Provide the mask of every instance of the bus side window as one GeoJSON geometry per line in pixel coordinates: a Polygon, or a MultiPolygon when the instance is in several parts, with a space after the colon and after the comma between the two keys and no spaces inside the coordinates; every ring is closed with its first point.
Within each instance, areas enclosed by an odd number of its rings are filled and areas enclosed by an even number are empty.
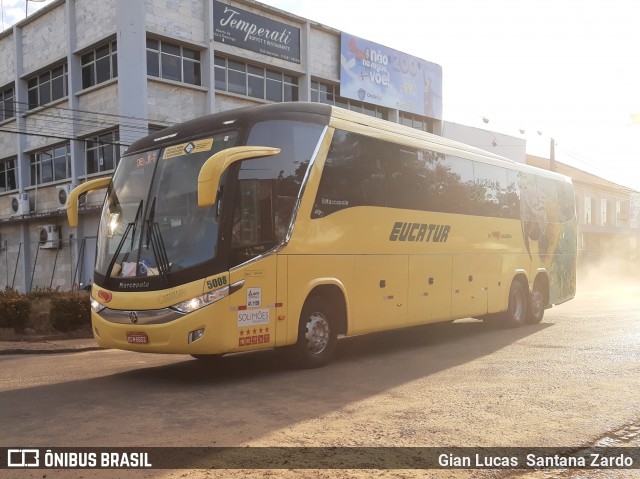
{"type": "Polygon", "coordinates": [[[311,216],[313,218],[320,218],[343,209],[361,204],[360,182],[357,161],[359,155],[360,145],[357,137],[347,132],[337,130],[334,135],[325,163],[311,216]]]}
{"type": "Polygon", "coordinates": [[[514,219],[520,219],[520,197],[519,176],[519,172],[514,170],[509,169],[507,172],[507,184],[505,200],[505,205],[508,213],[506,217],[514,219]]]}
{"type": "Polygon", "coordinates": [[[508,208],[506,202],[506,192],[508,180],[506,169],[498,166],[486,164],[479,162],[474,162],[474,173],[476,188],[476,200],[480,209],[479,213],[483,216],[494,217],[509,217],[508,208]]]}
{"type": "Polygon", "coordinates": [[[393,208],[423,210],[428,208],[427,202],[423,201],[425,194],[428,190],[425,187],[425,176],[417,150],[397,144],[388,144],[385,149],[386,155],[385,161],[386,177],[387,205],[393,208]]]}
{"type": "Polygon", "coordinates": [[[445,212],[461,214],[469,214],[474,215],[478,214],[479,208],[477,202],[477,195],[472,161],[465,159],[456,157],[448,154],[443,161],[444,170],[446,177],[445,181],[446,187],[443,193],[445,212]]]}
{"type": "Polygon", "coordinates": [[[575,199],[572,186],[572,184],[556,181],[557,197],[559,208],[560,223],[565,223],[572,220],[575,216],[575,199]]]}

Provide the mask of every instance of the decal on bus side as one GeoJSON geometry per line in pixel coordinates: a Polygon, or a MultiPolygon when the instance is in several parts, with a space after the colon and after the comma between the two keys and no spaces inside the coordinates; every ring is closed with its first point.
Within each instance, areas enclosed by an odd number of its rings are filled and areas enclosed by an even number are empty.
{"type": "Polygon", "coordinates": [[[220,276],[209,279],[206,280],[206,285],[208,289],[212,290],[221,287],[226,286],[228,282],[227,278],[224,274],[223,276],[220,276]]]}
{"type": "Polygon", "coordinates": [[[449,225],[427,224],[415,223],[395,222],[390,234],[389,239],[391,241],[431,242],[447,242],[451,226],[449,225]]]}

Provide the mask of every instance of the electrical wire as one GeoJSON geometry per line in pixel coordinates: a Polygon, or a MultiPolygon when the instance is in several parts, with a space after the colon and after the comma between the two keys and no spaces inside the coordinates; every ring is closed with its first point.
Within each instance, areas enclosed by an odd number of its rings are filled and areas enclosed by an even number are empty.
{"type": "MultiPolygon", "coordinates": [[[[28,103],[11,100],[13,117],[28,116],[27,121],[31,120],[29,125],[19,126],[17,122],[13,125],[5,125],[0,132],[71,141],[98,142],[102,144],[109,144],[126,147],[149,133],[148,123],[154,123],[145,118],[86,110],[59,107],[53,106],[49,107],[45,106],[40,110],[32,112],[28,103]],[[120,139],[115,142],[104,141],[96,138],[100,133],[119,127],[120,139]],[[73,135],[73,131],[94,130],[94,133],[73,135]],[[46,125],[39,125],[38,120],[49,120],[46,125]]],[[[7,101],[5,100],[4,104],[6,109],[7,101]]]]}

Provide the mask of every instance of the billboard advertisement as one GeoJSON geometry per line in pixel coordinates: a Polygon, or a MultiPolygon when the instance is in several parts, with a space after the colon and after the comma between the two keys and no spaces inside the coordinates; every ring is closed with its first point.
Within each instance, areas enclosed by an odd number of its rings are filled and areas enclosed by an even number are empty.
{"type": "Polygon", "coordinates": [[[300,29],[284,23],[261,16],[251,12],[216,1],[214,1],[213,15],[214,19],[214,39],[219,42],[224,43],[291,62],[300,63],[300,29]]]}
{"type": "Polygon", "coordinates": [[[389,108],[417,114],[440,120],[442,119],[442,69],[440,65],[424,60],[349,34],[341,33],[341,42],[340,96],[389,108]]]}

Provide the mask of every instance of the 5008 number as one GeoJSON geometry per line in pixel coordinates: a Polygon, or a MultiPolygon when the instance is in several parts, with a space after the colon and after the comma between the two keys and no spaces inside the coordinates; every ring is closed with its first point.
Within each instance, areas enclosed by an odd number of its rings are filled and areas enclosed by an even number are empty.
{"type": "Polygon", "coordinates": [[[224,275],[223,277],[214,278],[206,281],[207,287],[210,289],[212,289],[224,286],[227,284],[227,279],[224,275]]]}

